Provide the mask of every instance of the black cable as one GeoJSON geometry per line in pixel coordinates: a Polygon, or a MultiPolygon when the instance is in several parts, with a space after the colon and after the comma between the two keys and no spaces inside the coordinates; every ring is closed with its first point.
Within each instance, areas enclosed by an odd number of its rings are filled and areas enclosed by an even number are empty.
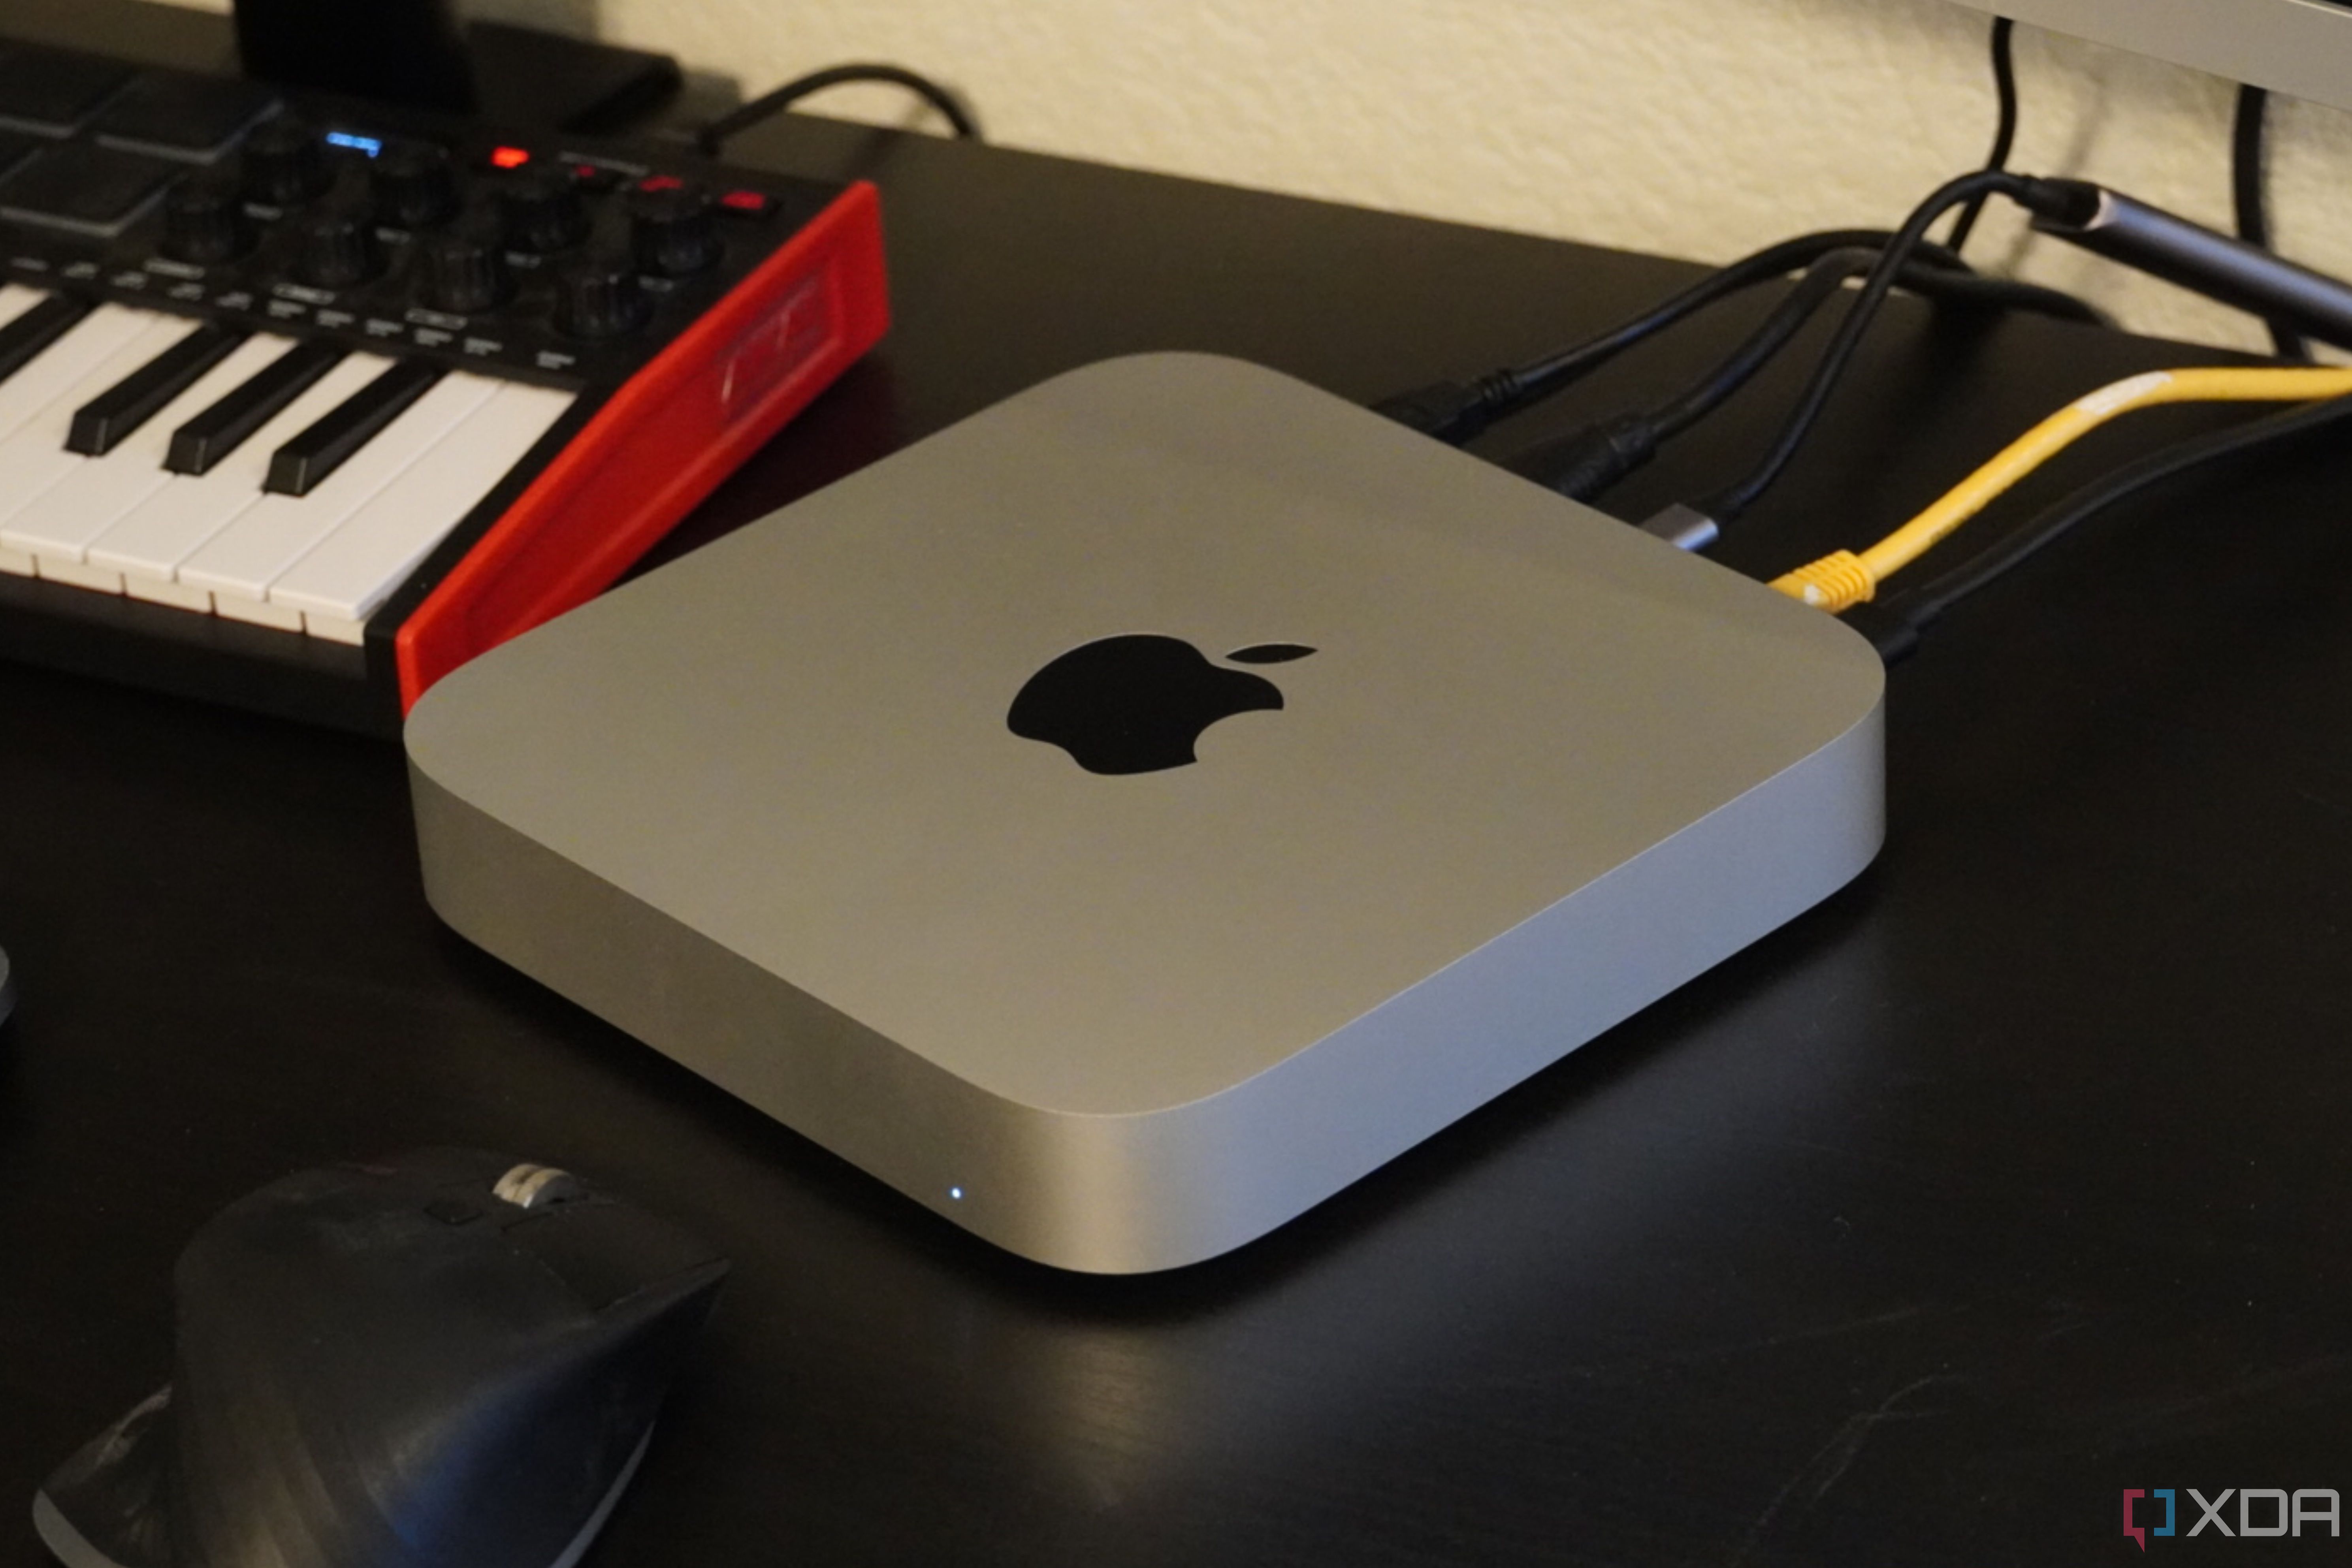
{"type": "MultiPolygon", "coordinates": [[[[1670,400],[1648,413],[1602,421],[1531,447],[1504,465],[1572,499],[1590,500],[1651,459],[1661,443],[1697,424],[1749,382],[1853,277],[1868,271],[1881,257],[1876,247],[1854,247],[1831,251],[1819,258],[1764,321],[1727,357],[1670,400]]],[[[1897,285],[1949,303],[2036,310],[2067,319],[2106,324],[2101,311],[2056,290],[1925,265],[1915,259],[1899,272],[1897,285]]]]}
{"type": "Polygon", "coordinates": [[[1884,607],[1916,630],[1926,627],[1960,600],[1989,585],[2098,513],[2157,484],[2194,469],[2230,459],[2352,421],[2352,395],[2305,405],[2185,442],[2142,458],[2072,494],[1954,570],[1887,602],[1884,607]]]}
{"type": "MultiPolygon", "coordinates": [[[[2269,94],[2262,88],[2245,84],[2239,89],[2232,136],[2232,188],[2237,237],[2268,250],[2271,247],[2266,205],[2265,136],[2269,94]]],[[[2291,321],[2272,317],[2267,321],[2277,356],[2290,360],[2308,360],[2309,354],[2305,339],[2291,321]]]]}
{"type": "MultiPolygon", "coordinates": [[[[1375,403],[1372,409],[1434,437],[1460,446],[1500,419],[1560,390],[1628,350],[1722,300],[1806,267],[1831,251],[1858,247],[1877,248],[1895,237],[1885,230],[1833,230],[1805,235],[1777,243],[1731,263],[1643,313],[1594,338],[1520,366],[1502,368],[1467,382],[1440,381],[1375,403]]],[[[1926,246],[1919,251],[1922,261],[1965,270],[1965,264],[1940,247],[1926,246]]]]}
{"type": "MultiPolygon", "coordinates": [[[[1514,373],[1527,396],[1540,396],[1590,372],[1624,350],[1732,295],[1809,266],[1832,251],[1859,247],[1879,250],[1896,237],[1885,230],[1834,230],[1816,232],[1769,246],[1731,264],[1611,332],[1528,364],[1514,373]]],[[[1935,247],[1934,259],[1957,269],[1966,265],[1943,247],[1935,247]]]]}
{"type": "Polygon", "coordinates": [[[817,91],[852,82],[877,82],[907,88],[933,107],[947,120],[958,138],[978,141],[982,138],[972,110],[950,90],[906,68],[887,64],[857,63],[832,67],[800,77],[752,100],[704,126],[696,135],[697,149],[706,156],[717,156],[726,140],[817,91]]]}
{"type": "MultiPolygon", "coordinates": [[[[1849,279],[1874,267],[1884,252],[1874,248],[1853,247],[1827,254],[1802,276],[1798,285],[1748,341],[1712,371],[1651,415],[1664,437],[1679,434],[1709,414],[1754,376],[1849,279]]],[[[2002,279],[1985,278],[1925,264],[1915,258],[1899,268],[1895,286],[1938,301],[1980,307],[2021,309],[2088,324],[2113,326],[2113,321],[2095,307],[2059,290],[2002,279]]]]}
{"type": "MultiPolygon", "coordinates": [[[[1856,247],[1829,253],[1815,263],[1752,335],[1706,374],[1654,411],[1649,417],[1663,437],[1681,433],[1708,415],[1768,363],[1829,300],[1840,292],[1849,279],[1867,272],[1878,261],[1879,250],[1856,247]]],[[[1927,269],[1913,268],[1911,273],[1926,274],[1927,269]]]]}
{"type": "MultiPolygon", "coordinates": [[[[1990,26],[1990,56],[1999,105],[1997,130],[1985,166],[1988,171],[2005,170],[2014,144],[2020,108],[2013,52],[2014,22],[2009,17],[1997,17],[1990,26]]],[[[1969,200],[1958,217],[1945,243],[1955,254],[1962,251],[1982,211],[1987,196],[1979,195],[1969,200]]]]}
{"type": "MultiPolygon", "coordinates": [[[[1628,350],[1727,298],[1809,266],[1822,256],[1844,247],[1885,248],[1899,237],[1886,230],[1850,229],[1816,232],[1770,245],[1708,275],[1694,285],[1607,332],[1524,365],[1502,368],[1469,381],[1438,381],[1373,403],[1372,410],[1450,445],[1466,444],[1494,423],[1563,389],[1628,350]]],[[[1976,297],[1987,305],[2008,305],[2103,325],[2114,324],[2103,312],[2058,291],[2031,285],[1987,279],[1976,297]]],[[[1909,241],[1909,258],[1966,277],[1970,270],[1957,253],[1915,234],[1909,241]]],[[[2034,183],[1987,170],[1963,179],[2013,181],[2021,190],[2034,183]]]]}
{"type": "Polygon", "coordinates": [[[1946,212],[1978,195],[2004,195],[2031,207],[2049,204],[2042,183],[2003,171],[1986,170],[1948,181],[1919,205],[1886,246],[1843,320],[1790,415],[1765,455],[1744,478],[1696,505],[1695,510],[1718,525],[1738,518],[1770,487],[1803,444],[1900,272],[1922,244],[1927,229],[1946,212]]]}
{"type": "Polygon", "coordinates": [[[2016,310],[2116,331],[2118,324],[2110,314],[2092,303],[2056,289],[2017,279],[1942,269],[1921,271],[1906,268],[1896,287],[1943,303],[1994,310],[2016,310]]]}

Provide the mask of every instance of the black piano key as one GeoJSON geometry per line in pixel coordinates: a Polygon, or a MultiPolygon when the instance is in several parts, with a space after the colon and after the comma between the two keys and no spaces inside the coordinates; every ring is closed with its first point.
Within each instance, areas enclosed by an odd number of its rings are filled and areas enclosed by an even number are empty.
{"type": "Polygon", "coordinates": [[[91,311],[92,302],[63,295],[53,295],[0,328],[0,381],[11,375],[39,354],[91,311]]]}
{"type": "Polygon", "coordinates": [[[279,447],[272,456],[263,489],[269,492],[297,496],[308,494],[442,377],[441,368],[423,362],[404,362],[393,365],[344,402],[279,447]]]}
{"type": "Polygon", "coordinates": [[[326,342],[298,344],[173,432],[163,467],[173,473],[201,475],[221,461],[344,358],[344,350],[326,342]]]}
{"type": "Polygon", "coordinates": [[[66,442],[67,450],[88,456],[103,456],[216,364],[248,336],[247,332],[222,325],[204,325],[74,413],[66,442]]]}

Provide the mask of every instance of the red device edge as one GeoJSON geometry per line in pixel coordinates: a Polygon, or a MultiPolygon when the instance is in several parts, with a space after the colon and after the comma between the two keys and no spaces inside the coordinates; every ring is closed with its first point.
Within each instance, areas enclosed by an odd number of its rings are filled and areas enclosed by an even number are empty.
{"type": "Polygon", "coordinates": [[[614,581],[738,466],[878,341],[889,323],[878,199],[872,184],[858,181],[620,388],[401,626],[393,641],[403,715],[437,680],[476,656],[591,598],[614,581]]]}

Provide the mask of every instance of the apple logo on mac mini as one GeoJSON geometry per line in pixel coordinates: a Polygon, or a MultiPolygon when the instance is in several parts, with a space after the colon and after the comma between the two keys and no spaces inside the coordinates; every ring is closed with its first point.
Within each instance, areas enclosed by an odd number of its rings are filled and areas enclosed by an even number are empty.
{"type": "MultiPolygon", "coordinates": [[[[1160,771],[1195,763],[1195,742],[1211,725],[1238,713],[1284,708],[1283,693],[1270,680],[1245,671],[1219,668],[1190,642],[1160,634],[1129,634],[1098,639],[1068,650],[1046,664],[1024,683],[1007,713],[1006,723],[1015,735],[1060,747],[1090,773],[1119,775],[1160,771]]],[[[1307,657],[1316,650],[1295,643],[1267,643],[1243,647],[1224,656],[1232,663],[1271,665],[1307,657]]]]}

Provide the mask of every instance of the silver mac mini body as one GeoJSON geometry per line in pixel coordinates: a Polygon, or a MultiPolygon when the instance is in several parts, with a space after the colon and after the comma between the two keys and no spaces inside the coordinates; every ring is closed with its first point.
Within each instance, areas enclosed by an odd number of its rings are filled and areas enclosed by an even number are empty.
{"type": "Polygon", "coordinates": [[[435,910],[462,934],[981,1237],[1049,1265],[1113,1274],[1210,1258],[1277,1226],[1811,906],[1862,870],[1882,841],[1881,666],[1863,638],[1763,586],[1278,374],[1227,359],[1165,353],[1099,363],[1040,385],[499,648],[446,679],[417,704],[406,730],[426,885],[435,910]]]}

